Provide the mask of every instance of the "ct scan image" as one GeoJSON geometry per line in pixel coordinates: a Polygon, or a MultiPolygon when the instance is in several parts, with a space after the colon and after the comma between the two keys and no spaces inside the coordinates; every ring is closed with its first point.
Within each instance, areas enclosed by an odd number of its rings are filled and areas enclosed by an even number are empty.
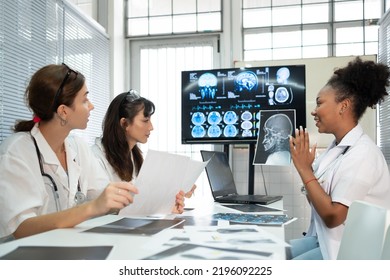
{"type": "Polygon", "coordinates": [[[255,155],[253,164],[260,165],[277,165],[281,166],[286,165],[286,166],[291,164],[291,155],[289,145],[289,138],[291,134],[292,136],[296,126],[296,121],[295,117],[296,113],[292,108],[288,110],[260,110],[258,114],[259,123],[255,155]]]}

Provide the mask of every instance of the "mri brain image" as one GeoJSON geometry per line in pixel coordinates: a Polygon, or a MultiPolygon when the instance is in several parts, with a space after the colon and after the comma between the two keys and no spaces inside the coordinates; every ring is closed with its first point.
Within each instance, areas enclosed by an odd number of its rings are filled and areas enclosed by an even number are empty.
{"type": "Polygon", "coordinates": [[[208,116],[208,120],[209,124],[214,125],[215,125],[219,124],[222,120],[221,114],[220,113],[216,111],[211,111],[213,112],[210,112],[208,116]]]}
{"type": "Polygon", "coordinates": [[[235,79],[235,87],[236,91],[240,92],[245,91],[251,91],[257,89],[258,83],[258,79],[254,72],[248,71],[244,71],[237,75],[235,79]]]}
{"type": "Polygon", "coordinates": [[[216,94],[217,88],[217,77],[213,74],[209,73],[205,73],[200,76],[198,83],[199,89],[201,96],[202,99],[214,99],[216,94]]]}
{"type": "Polygon", "coordinates": [[[286,88],[284,87],[280,87],[276,90],[275,95],[275,97],[274,97],[277,102],[281,103],[285,103],[290,98],[290,94],[286,88]]]}
{"type": "Polygon", "coordinates": [[[220,136],[222,132],[220,127],[216,125],[211,125],[208,130],[207,133],[209,137],[218,137],[220,136]]]}
{"type": "Polygon", "coordinates": [[[205,113],[199,112],[195,112],[192,116],[191,120],[194,125],[199,126],[203,124],[206,120],[206,118],[204,114],[205,113]]]}
{"type": "Polygon", "coordinates": [[[250,121],[252,119],[252,115],[251,112],[247,111],[243,112],[241,115],[241,119],[245,121],[250,121]]]}
{"type": "Polygon", "coordinates": [[[241,128],[243,128],[245,130],[251,129],[253,126],[251,122],[249,121],[245,121],[241,123],[241,128]]]}
{"type": "Polygon", "coordinates": [[[235,137],[237,134],[237,128],[233,125],[228,125],[224,128],[224,132],[223,132],[225,137],[235,137]]]}
{"type": "Polygon", "coordinates": [[[196,138],[200,138],[204,137],[206,133],[205,129],[201,126],[197,126],[199,125],[195,126],[194,126],[191,133],[192,135],[192,137],[196,138]]]}
{"type": "Polygon", "coordinates": [[[253,135],[253,134],[251,130],[243,130],[242,136],[245,137],[252,137],[253,135]]]}
{"type": "Polygon", "coordinates": [[[238,119],[237,114],[233,111],[227,111],[224,115],[223,119],[225,123],[229,125],[230,124],[234,124],[236,123],[238,119]]]}
{"type": "Polygon", "coordinates": [[[276,74],[276,78],[278,83],[280,84],[284,84],[288,83],[288,79],[290,76],[290,71],[287,67],[283,67],[279,69],[278,70],[276,74]]]}

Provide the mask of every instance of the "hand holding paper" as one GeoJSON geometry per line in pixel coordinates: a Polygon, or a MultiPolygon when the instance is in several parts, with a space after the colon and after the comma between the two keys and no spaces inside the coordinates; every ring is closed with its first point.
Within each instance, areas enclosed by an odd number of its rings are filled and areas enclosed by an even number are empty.
{"type": "Polygon", "coordinates": [[[191,191],[194,184],[208,162],[202,162],[193,160],[186,156],[178,155],[159,151],[149,150],[146,156],[138,176],[133,182],[140,192],[134,198],[134,202],[120,211],[119,215],[130,216],[139,216],[163,214],[164,215],[171,214],[172,208],[175,203],[176,194],[181,190],[187,193],[191,191]]]}

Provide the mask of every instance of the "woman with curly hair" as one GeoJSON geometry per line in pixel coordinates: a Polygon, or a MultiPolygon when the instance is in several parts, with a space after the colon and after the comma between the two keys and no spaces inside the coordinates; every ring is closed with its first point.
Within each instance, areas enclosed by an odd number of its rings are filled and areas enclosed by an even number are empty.
{"type": "Polygon", "coordinates": [[[363,61],[358,57],[343,68],[337,69],[318,94],[316,100],[316,108],[311,112],[319,132],[333,134],[335,138],[324,153],[315,159],[316,145],[310,147],[309,140],[309,134],[306,129],[300,128],[295,130],[295,137],[290,137],[290,147],[292,159],[304,185],[302,189],[311,207],[312,215],[309,230],[304,238],[291,240],[291,251],[293,259],[336,259],[340,244],[349,207],[354,200],[363,200],[390,209],[390,178],[387,164],[379,147],[364,133],[359,121],[368,107],[372,108],[388,95],[386,88],[389,84],[389,69],[386,65],[369,61],[363,61]]]}

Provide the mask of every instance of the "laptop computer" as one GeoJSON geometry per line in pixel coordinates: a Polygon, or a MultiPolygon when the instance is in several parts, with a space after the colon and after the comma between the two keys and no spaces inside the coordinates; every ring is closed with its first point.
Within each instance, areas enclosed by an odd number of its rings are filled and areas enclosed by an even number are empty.
{"type": "Polygon", "coordinates": [[[259,204],[266,205],[282,199],[282,196],[256,195],[242,195],[238,194],[231,169],[225,152],[212,151],[200,150],[203,161],[211,159],[205,168],[211,189],[212,194],[215,201],[221,203],[251,204],[259,204]]]}

